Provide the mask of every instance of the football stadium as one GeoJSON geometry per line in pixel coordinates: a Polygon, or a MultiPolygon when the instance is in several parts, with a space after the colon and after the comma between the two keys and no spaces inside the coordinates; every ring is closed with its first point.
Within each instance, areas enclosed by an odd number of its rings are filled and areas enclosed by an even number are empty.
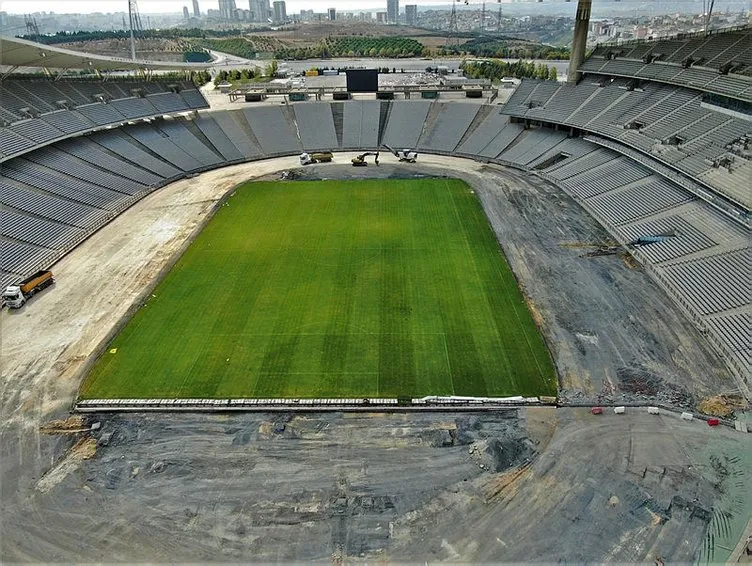
{"type": "Polygon", "coordinates": [[[751,392],[752,29],[746,27],[602,44],[584,53],[592,1],[579,0],[568,80],[522,79],[510,93],[489,84],[431,86],[408,84],[368,93],[296,87],[212,93],[189,78],[211,64],[150,62],[94,55],[4,36],[0,42],[0,230],[1,322],[3,561],[395,561],[524,562],[535,561],[748,561],[752,500],[752,451],[747,422],[751,392]],[[63,69],[96,69],[96,76],[73,77],[63,69]],[[185,79],[163,80],[159,71],[183,72],[185,79]]]}

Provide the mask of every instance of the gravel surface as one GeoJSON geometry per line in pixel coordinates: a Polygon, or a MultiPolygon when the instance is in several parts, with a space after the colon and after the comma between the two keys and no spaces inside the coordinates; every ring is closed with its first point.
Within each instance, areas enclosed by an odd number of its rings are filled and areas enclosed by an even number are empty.
{"type": "Polygon", "coordinates": [[[721,545],[733,548],[750,510],[750,471],[732,454],[752,451],[749,437],[668,416],[639,414],[590,416],[586,409],[526,409],[470,415],[448,413],[396,414],[248,414],[96,415],[99,430],[64,437],[40,436],[36,445],[23,444],[20,455],[25,464],[42,457],[48,469],[12,475],[4,461],[2,561],[149,561],[153,562],[353,560],[490,562],[495,561],[650,561],[657,557],[676,562],[689,562],[708,545],[710,558],[723,560],[721,545]]]}

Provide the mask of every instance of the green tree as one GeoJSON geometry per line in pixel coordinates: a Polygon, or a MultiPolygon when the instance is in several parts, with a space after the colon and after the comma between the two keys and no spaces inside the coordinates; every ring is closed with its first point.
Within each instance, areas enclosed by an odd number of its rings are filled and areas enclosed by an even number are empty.
{"type": "Polygon", "coordinates": [[[278,69],[278,63],[276,59],[274,59],[266,66],[265,71],[265,75],[268,77],[276,77],[276,76],[278,69]]]}

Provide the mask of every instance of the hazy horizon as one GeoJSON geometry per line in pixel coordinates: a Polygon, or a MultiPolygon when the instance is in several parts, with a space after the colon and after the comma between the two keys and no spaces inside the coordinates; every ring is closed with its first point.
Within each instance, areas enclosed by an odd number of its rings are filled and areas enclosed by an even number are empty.
{"type": "MultiPolygon", "coordinates": [[[[116,13],[127,12],[128,0],[0,0],[0,10],[12,14],[20,14],[40,12],[52,12],[59,14],[116,13]]],[[[351,0],[286,0],[288,13],[299,13],[301,9],[313,9],[318,12],[324,12],[328,8],[334,7],[341,11],[386,11],[386,0],[365,0],[356,3],[351,0]]],[[[628,7],[642,13],[658,13],[673,10],[680,6],[696,11],[702,8],[702,0],[620,0],[620,11],[628,7]]],[[[143,14],[165,14],[182,12],[183,5],[192,9],[192,0],[138,0],[139,11],[143,14]]],[[[728,7],[735,11],[741,7],[749,10],[752,4],[752,0],[715,0],[715,12],[725,11],[728,7]]],[[[401,12],[405,4],[415,4],[423,6],[451,7],[451,0],[400,0],[401,12]]],[[[577,0],[573,0],[567,5],[564,0],[544,0],[543,11],[555,4],[574,13],[577,0]]],[[[199,0],[201,12],[205,14],[207,9],[218,9],[218,0],[199,0]]],[[[594,11],[605,10],[613,0],[594,0],[594,11]]],[[[470,0],[470,5],[465,7],[464,2],[458,1],[458,8],[480,8],[482,0],[470,0]]],[[[248,8],[248,0],[236,0],[236,5],[240,8],[248,8]]],[[[497,5],[497,0],[486,0],[487,9],[497,5]]],[[[501,0],[501,4],[507,4],[512,8],[512,0],[501,0]]],[[[537,4],[537,0],[521,0],[522,3],[537,4]]],[[[521,6],[518,0],[515,7],[521,6]]]]}
{"type": "MultiPolygon", "coordinates": [[[[74,0],[63,2],[59,0],[0,0],[0,11],[17,14],[40,12],[52,12],[60,14],[85,13],[108,13],[127,12],[128,0],[74,0]]],[[[386,10],[386,0],[366,0],[357,4],[349,0],[286,0],[288,12],[294,13],[304,9],[312,9],[323,12],[328,8],[334,7],[343,11],[386,10]]],[[[140,14],[175,13],[181,12],[184,5],[192,9],[192,0],[138,0],[140,14]]],[[[452,6],[449,0],[402,0],[399,4],[438,5],[452,6]]],[[[208,9],[218,9],[218,0],[199,0],[200,8],[203,14],[208,9]]],[[[237,7],[247,9],[249,0],[236,0],[237,7]]]]}

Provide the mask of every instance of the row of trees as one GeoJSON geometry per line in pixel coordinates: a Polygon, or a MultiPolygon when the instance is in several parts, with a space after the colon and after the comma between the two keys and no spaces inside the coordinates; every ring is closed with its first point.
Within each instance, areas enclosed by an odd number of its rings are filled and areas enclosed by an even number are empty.
{"type": "Polygon", "coordinates": [[[281,47],[276,50],[274,56],[279,59],[300,60],[315,58],[350,57],[412,57],[424,55],[426,50],[422,43],[413,39],[398,37],[344,37],[335,39],[329,38],[313,46],[295,48],[281,47]]]}
{"type": "Polygon", "coordinates": [[[569,59],[571,51],[567,48],[554,47],[530,42],[520,43],[520,40],[509,40],[486,37],[474,39],[464,44],[444,47],[440,50],[442,55],[453,55],[502,58],[523,59],[537,59],[556,60],[569,59]]]}
{"type": "Polygon", "coordinates": [[[259,69],[251,69],[251,68],[227,70],[221,70],[215,75],[214,84],[218,85],[224,82],[234,83],[241,81],[247,81],[264,77],[274,78],[277,74],[278,68],[278,62],[272,59],[265,67],[263,72],[259,69]]]}
{"type": "MultiPolygon", "coordinates": [[[[213,30],[209,31],[197,28],[181,29],[146,29],[139,33],[139,37],[147,39],[167,39],[198,38],[205,39],[208,37],[223,38],[241,36],[245,31],[241,29],[213,30]]],[[[63,31],[38,37],[39,42],[49,45],[63,43],[117,39],[125,39],[130,37],[130,30],[98,30],[94,31],[83,31],[69,32],[63,31]]],[[[38,38],[24,34],[23,39],[34,41],[38,38]]],[[[271,28],[255,28],[254,31],[265,31],[271,28]]]]}
{"type": "MultiPolygon", "coordinates": [[[[195,86],[200,87],[211,81],[211,76],[209,72],[201,70],[203,71],[190,71],[189,80],[191,80],[195,86]]],[[[162,74],[155,76],[155,80],[165,81],[172,80],[181,81],[186,79],[185,73],[179,72],[173,72],[162,74]]]]}
{"type": "Polygon", "coordinates": [[[399,37],[347,37],[336,39],[328,42],[331,51],[339,56],[371,56],[375,53],[380,56],[395,57],[411,57],[422,55],[424,48],[423,44],[414,39],[399,37]],[[380,55],[383,51],[384,55],[380,55]]]}
{"type": "Polygon", "coordinates": [[[214,80],[214,84],[218,85],[224,82],[234,83],[243,80],[249,80],[254,79],[257,75],[256,69],[235,69],[230,71],[222,70],[217,73],[214,80]]]}
{"type": "Polygon", "coordinates": [[[532,61],[526,61],[520,60],[516,62],[510,62],[490,60],[492,61],[483,61],[463,62],[461,68],[464,72],[465,76],[475,79],[485,79],[498,80],[504,77],[525,78],[534,78],[546,80],[557,80],[558,76],[557,70],[555,66],[549,66],[544,63],[536,63],[532,61]]]}

